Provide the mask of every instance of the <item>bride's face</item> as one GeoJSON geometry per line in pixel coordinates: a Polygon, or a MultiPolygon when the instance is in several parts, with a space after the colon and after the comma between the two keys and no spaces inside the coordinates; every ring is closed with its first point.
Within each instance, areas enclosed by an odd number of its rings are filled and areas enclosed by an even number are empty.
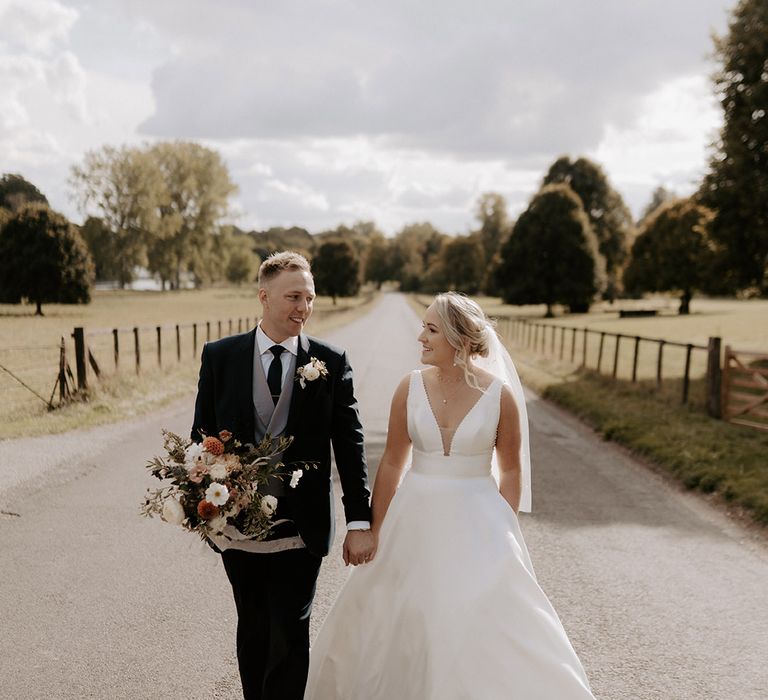
{"type": "Polygon", "coordinates": [[[422,324],[422,331],[418,337],[418,341],[422,344],[421,362],[426,365],[445,366],[454,364],[455,350],[444,335],[442,322],[433,304],[426,310],[422,324]]]}

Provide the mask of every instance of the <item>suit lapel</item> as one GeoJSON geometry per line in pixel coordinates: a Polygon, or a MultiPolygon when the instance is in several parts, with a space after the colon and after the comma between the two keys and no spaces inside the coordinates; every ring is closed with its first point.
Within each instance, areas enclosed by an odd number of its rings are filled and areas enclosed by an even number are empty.
{"type": "MultiPolygon", "coordinates": [[[[294,428],[300,418],[307,395],[307,386],[303,390],[296,380],[294,371],[294,376],[289,379],[294,382],[293,390],[287,424],[286,433],[292,435],[295,433],[294,428]]],[[[310,361],[309,350],[309,341],[305,334],[300,334],[297,351],[296,366],[296,370],[310,361]]]]}
{"type": "Polygon", "coordinates": [[[254,378],[255,329],[243,337],[242,347],[237,356],[238,367],[235,376],[243,376],[243,381],[238,384],[237,393],[237,402],[239,414],[243,416],[244,426],[244,442],[250,442],[254,439],[255,431],[255,422],[253,388],[254,378]]]}

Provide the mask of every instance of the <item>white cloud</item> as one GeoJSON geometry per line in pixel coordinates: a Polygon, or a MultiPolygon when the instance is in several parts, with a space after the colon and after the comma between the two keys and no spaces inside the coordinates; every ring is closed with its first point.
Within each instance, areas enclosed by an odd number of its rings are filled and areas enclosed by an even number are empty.
{"type": "Polygon", "coordinates": [[[65,41],[70,30],[78,18],[78,11],[55,0],[0,0],[0,39],[23,50],[46,53],[52,50],[57,43],[65,41]]]}

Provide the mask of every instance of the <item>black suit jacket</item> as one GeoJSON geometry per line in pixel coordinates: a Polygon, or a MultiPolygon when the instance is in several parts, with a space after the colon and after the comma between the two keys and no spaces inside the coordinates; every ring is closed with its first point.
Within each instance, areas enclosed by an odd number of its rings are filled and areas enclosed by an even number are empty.
{"type": "MultiPolygon", "coordinates": [[[[306,470],[295,489],[288,489],[286,517],[293,519],[308,549],[319,557],[328,554],[334,535],[334,524],[330,448],[332,444],[342,488],[346,522],[371,519],[367,470],[364,448],[364,438],[353,388],[352,371],[344,350],[308,336],[309,352],[304,351],[300,337],[296,367],[306,364],[312,356],[324,362],[329,376],[307,383],[303,390],[297,381],[294,387],[285,435],[293,436],[293,442],[284,455],[283,462],[315,462],[318,468],[306,470]]],[[[208,343],[203,347],[192,434],[192,440],[201,441],[200,431],[213,436],[225,428],[243,443],[254,442],[255,426],[253,395],[253,367],[255,347],[255,329],[249,332],[208,343]]]]}

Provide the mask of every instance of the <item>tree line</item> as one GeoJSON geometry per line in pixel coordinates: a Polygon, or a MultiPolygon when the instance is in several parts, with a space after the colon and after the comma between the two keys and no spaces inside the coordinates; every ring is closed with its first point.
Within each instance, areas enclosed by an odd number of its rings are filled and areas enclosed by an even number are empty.
{"type": "Polygon", "coordinates": [[[221,157],[213,150],[192,142],[164,142],[143,146],[105,147],[89,153],[72,172],[71,183],[86,221],[78,227],[51,210],[44,195],[18,174],[0,177],[0,301],[15,303],[23,299],[37,303],[88,301],[93,279],[115,280],[123,287],[142,266],[156,276],[163,288],[178,288],[186,282],[199,286],[225,281],[237,284],[253,280],[261,259],[274,251],[289,248],[303,252],[312,260],[318,292],[335,297],[357,294],[362,283],[396,282],[402,290],[431,292],[446,289],[499,296],[511,304],[545,304],[549,315],[557,303],[572,311],[585,311],[593,301],[658,291],[680,294],[680,313],[687,313],[693,293],[766,295],[768,284],[768,5],[760,0],[741,0],[732,12],[728,32],[714,41],[720,65],[713,82],[725,116],[703,181],[692,197],[680,198],[660,186],[637,222],[599,164],[585,157],[562,156],[553,162],[524,211],[513,221],[501,194],[485,192],[475,204],[476,227],[466,235],[448,236],[428,222],[411,223],[389,238],[368,220],[313,234],[300,227],[247,231],[224,223],[236,188],[221,157]]]}

